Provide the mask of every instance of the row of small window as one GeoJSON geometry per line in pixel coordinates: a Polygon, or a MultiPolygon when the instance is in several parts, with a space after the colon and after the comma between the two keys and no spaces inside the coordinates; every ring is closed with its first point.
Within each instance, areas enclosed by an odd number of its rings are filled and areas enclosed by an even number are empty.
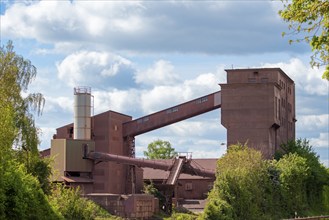
{"type": "Polygon", "coordinates": [[[167,115],[168,114],[175,112],[178,112],[178,107],[174,107],[172,108],[171,108],[167,110],[166,111],[167,115]]]}
{"type": "Polygon", "coordinates": [[[208,97],[203,97],[201,98],[196,100],[195,103],[198,104],[203,103],[208,101],[208,97]]]}
{"type": "Polygon", "coordinates": [[[276,114],[276,118],[280,119],[281,115],[281,106],[283,109],[287,107],[288,112],[291,112],[292,110],[292,106],[289,102],[288,103],[286,99],[281,99],[281,102],[279,98],[275,97],[274,106],[275,112],[276,110],[275,116],[276,114]]]}
{"type": "Polygon", "coordinates": [[[143,123],[149,121],[149,117],[143,117],[145,118],[138,119],[137,122],[138,123],[143,123]]]}
{"type": "MultiPolygon", "coordinates": [[[[256,83],[257,82],[257,78],[253,77],[249,77],[248,79],[248,83],[256,83]]],[[[267,83],[268,82],[268,78],[266,77],[262,77],[260,80],[261,83],[267,83]]]]}
{"type": "MultiPolygon", "coordinates": [[[[203,97],[201,98],[196,100],[196,104],[198,104],[203,103],[208,101],[208,97],[203,97]]],[[[174,108],[167,109],[166,112],[168,114],[176,112],[178,112],[179,108],[177,107],[172,107],[174,108]]],[[[141,123],[149,121],[149,118],[148,117],[144,117],[144,118],[139,119],[138,118],[137,123],[141,123]]]]}
{"type": "Polygon", "coordinates": [[[279,84],[281,87],[282,88],[285,90],[287,89],[287,93],[290,94],[292,93],[291,87],[290,86],[286,86],[286,83],[284,82],[280,79],[279,82],[279,84]]]}

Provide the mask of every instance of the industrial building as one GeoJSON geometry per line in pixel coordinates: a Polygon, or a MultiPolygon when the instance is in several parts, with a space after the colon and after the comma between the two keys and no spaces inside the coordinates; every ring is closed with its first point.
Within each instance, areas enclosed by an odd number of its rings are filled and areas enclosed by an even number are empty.
{"type": "MultiPolygon", "coordinates": [[[[53,177],[53,181],[62,182],[71,186],[80,186],[85,194],[96,195],[100,193],[124,195],[140,193],[143,186],[143,180],[152,180],[170,190],[168,195],[172,196],[170,192],[174,192],[174,197],[197,199],[204,198],[214,179],[215,161],[200,160],[204,167],[196,165],[190,158],[179,157],[171,161],[152,161],[135,159],[135,137],[141,134],[187,119],[216,109],[221,108],[221,123],[227,130],[227,146],[238,142],[243,143],[247,142],[248,146],[260,150],[265,158],[271,158],[277,150],[281,150],[279,145],[295,138],[295,91],[294,82],[279,68],[262,68],[260,69],[235,69],[227,70],[227,84],[220,84],[222,91],[215,92],[152,114],[135,119],[130,116],[110,110],[97,115],[92,116],[92,96],[90,88],[75,88],[74,93],[75,100],[74,115],[74,123],[58,128],[51,144],[51,149],[43,152],[44,156],[50,155],[55,158],[54,168],[58,171],[53,177]],[[152,172],[153,167],[164,171],[156,173],[152,172]],[[190,175],[198,175],[202,177],[192,179],[190,175]],[[156,178],[155,174],[159,174],[159,179],[156,178]]],[[[139,201],[146,201],[144,197],[139,201]]]]}

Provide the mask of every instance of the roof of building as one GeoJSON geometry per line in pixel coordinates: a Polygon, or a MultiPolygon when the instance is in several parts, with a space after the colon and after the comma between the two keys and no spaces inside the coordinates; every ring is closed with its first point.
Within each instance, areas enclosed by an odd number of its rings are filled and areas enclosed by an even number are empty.
{"type": "MultiPolygon", "coordinates": [[[[165,171],[151,168],[142,168],[143,170],[143,179],[146,180],[162,180],[167,179],[169,175],[169,171],[165,171]]],[[[213,158],[209,159],[203,158],[205,159],[193,159],[191,163],[192,166],[196,168],[214,171],[216,170],[216,163],[218,159],[217,158],[213,158]]],[[[204,177],[198,176],[194,176],[187,174],[182,173],[179,177],[179,179],[183,180],[184,179],[190,180],[188,179],[210,179],[204,177]]],[[[170,159],[168,160],[157,160],[163,162],[164,162],[168,164],[172,164],[172,160],[170,159]]]]}
{"type": "Polygon", "coordinates": [[[228,73],[229,72],[234,72],[249,71],[247,72],[251,71],[255,71],[268,70],[273,70],[278,71],[289,80],[293,83],[295,82],[280,68],[274,67],[276,68],[249,68],[233,69],[226,69],[224,70],[228,73]]]}

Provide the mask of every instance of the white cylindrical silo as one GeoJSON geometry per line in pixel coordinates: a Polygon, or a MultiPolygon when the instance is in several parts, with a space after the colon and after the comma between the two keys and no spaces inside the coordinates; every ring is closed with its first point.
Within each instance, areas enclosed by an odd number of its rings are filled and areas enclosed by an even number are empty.
{"type": "Polygon", "coordinates": [[[78,87],[74,88],[74,139],[89,140],[91,139],[91,111],[92,107],[91,102],[91,88],[89,87],[78,87]]]}

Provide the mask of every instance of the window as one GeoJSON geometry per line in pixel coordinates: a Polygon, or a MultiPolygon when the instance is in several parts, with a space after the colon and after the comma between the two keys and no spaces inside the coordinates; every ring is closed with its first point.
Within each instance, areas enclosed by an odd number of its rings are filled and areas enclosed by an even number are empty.
{"type": "Polygon", "coordinates": [[[191,191],[193,188],[192,183],[190,182],[188,183],[186,183],[185,186],[185,190],[187,191],[191,191]]]}
{"type": "Polygon", "coordinates": [[[69,138],[72,138],[73,137],[74,129],[73,127],[69,127],[67,130],[67,132],[69,136],[69,138]]]}
{"type": "Polygon", "coordinates": [[[267,83],[268,82],[268,78],[264,78],[266,77],[262,78],[261,79],[262,84],[263,83],[267,83]]]}
{"type": "Polygon", "coordinates": [[[248,77],[248,82],[251,83],[256,83],[256,78],[252,77],[250,77],[249,79],[248,77]]]}
{"type": "Polygon", "coordinates": [[[201,98],[201,101],[202,103],[208,101],[208,97],[205,97],[201,98]]]}
{"type": "Polygon", "coordinates": [[[278,99],[278,117],[280,121],[281,115],[281,104],[280,106],[281,102],[280,104],[280,99],[278,99]]]}
{"type": "Polygon", "coordinates": [[[292,111],[292,107],[290,103],[288,103],[288,111],[291,112],[292,111]]]}
{"type": "Polygon", "coordinates": [[[178,112],[178,107],[172,107],[174,108],[167,109],[166,112],[168,114],[175,112],[178,112]]]}
{"type": "Polygon", "coordinates": [[[209,101],[208,100],[208,97],[203,97],[201,98],[196,100],[195,103],[198,104],[205,102],[209,101]]]}

